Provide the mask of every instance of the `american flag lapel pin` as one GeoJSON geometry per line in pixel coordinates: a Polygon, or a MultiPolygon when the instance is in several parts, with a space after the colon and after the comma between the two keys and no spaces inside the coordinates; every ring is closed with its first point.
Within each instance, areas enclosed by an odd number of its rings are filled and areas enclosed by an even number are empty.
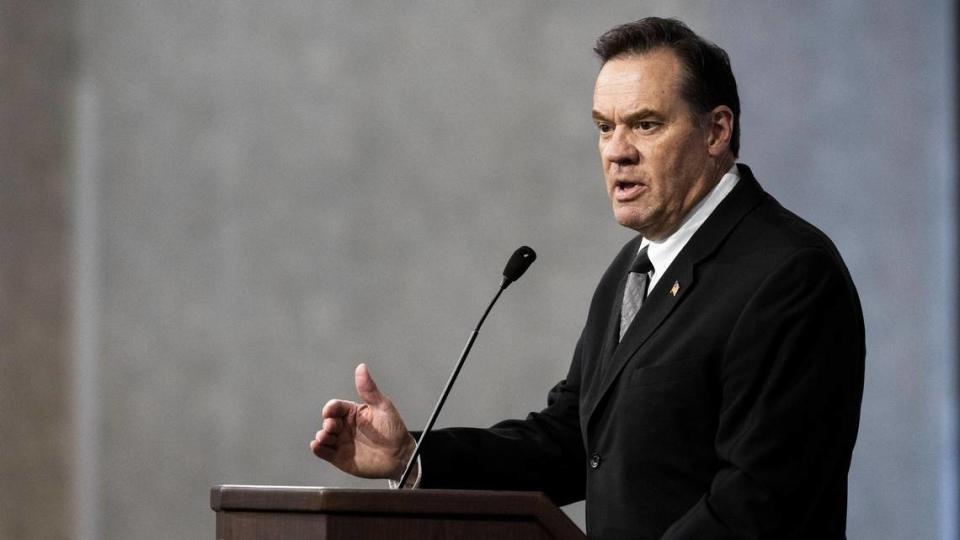
{"type": "Polygon", "coordinates": [[[672,287],[669,291],[670,295],[675,297],[678,293],[680,289],[680,285],[678,281],[675,281],[675,282],[672,287]]]}

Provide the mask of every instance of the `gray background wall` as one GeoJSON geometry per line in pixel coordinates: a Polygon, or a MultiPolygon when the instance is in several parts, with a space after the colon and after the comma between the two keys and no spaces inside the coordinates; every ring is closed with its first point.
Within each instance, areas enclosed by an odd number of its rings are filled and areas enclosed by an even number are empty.
{"type": "MultiPolygon", "coordinates": [[[[861,432],[851,474],[849,537],[871,539],[956,538],[956,232],[952,5],[948,2],[608,2],[600,6],[573,3],[295,2],[163,2],[103,0],[4,4],[5,28],[37,27],[61,39],[22,40],[61,53],[63,61],[39,63],[48,101],[63,119],[20,107],[8,83],[4,102],[34,115],[2,128],[8,142],[36,123],[57,128],[28,141],[61,169],[52,179],[8,166],[3,181],[4,203],[20,202],[59,226],[53,256],[4,221],[2,302],[3,325],[32,320],[23,309],[38,292],[20,292],[25,276],[59,285],[52,292],[70,315],[44,314],[34,326],[10,330],[24,340],[52,321],[60,349],[0,348],[11,404],[3,401],[4,436],[22,435],[0,462],[4,477],[0,535],[13,538],[205,538],[214,534],[207,489],[220,483],[380,486],[340,474],[312,456],[307,447],[326,399],[352,396],[352,368],[364,360],[414,428],[422,424],[477,316],[498,284],[501,267],[515,246],[529,243],[540,255],[529,275],[508,291],[489,321],[439,424],[484,425],[542,407],[547,389],[564,374],[594,285],[612,255],[631,234],[614,224],[602,186],[589,110],[597,64],[589,51],[596,36],[615,24],[653,14],[679,17],[730,52],[744,102],[742,162],[750,164],[769,192],[834,237],[859,287],[867,318],[868,363],[861,432]],[[23,464],[55,463],[60,476],[35,475],[28,485],[71,487],[54,505],[65,510],[58,529],[38,520],[39,504],[15,496],[24,489],[23,464]],[[59,187],[62,204],[35,205],[30,184],[59,187]],[[71,388],[67,402],[37,406],[38,396],[65,395],[37,378],[71,388]],[[60,270],[40,278],[24,253],[60,270]],[[47,434],[23,435],[33,424],[47,434]]],[[[4,76],[25,77],[9,59],[39,60],[3,41],[4,76]]]]}

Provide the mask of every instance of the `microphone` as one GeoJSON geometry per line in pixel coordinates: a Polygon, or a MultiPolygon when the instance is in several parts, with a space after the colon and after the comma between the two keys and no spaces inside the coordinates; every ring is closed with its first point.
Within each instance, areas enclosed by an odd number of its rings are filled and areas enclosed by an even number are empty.
{"type": "Polygon", "coordinates": [[[396,489],[401,489],[411,473],[414,465],[421,452],[421,445],[432,428],[467,357],[478,335],[480,328],[502,293],[511,283],[519,279],[525,272],[536,258],[535,250],[527,246],[522,246],[515,251],[506,264],[499,290],[489,304],[470,336],[433,410],[398,483],[396,489]]]}
{"type": "Polygon", "coordinates": [[[503,279],[501,283],[501,288],[504,289],[511,283],[519,279],[536,258],[536,254],[534,250],[527,246],[520,246],[514,253],[508,261],[503,272],[503,279]]]}

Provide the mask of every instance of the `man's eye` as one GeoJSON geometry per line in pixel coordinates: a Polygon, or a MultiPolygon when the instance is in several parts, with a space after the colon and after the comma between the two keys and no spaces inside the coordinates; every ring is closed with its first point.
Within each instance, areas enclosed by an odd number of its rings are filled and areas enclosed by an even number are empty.
{"type": "Polygon", "coordinates": [[[657,126],[657,123],[652,121],[640,121],[637,125],[641,131],[649,131],[653,129],[657,126]]]}
{"type": "Polygon", "coordinates": [[[605,123],[597,123],[597,127],[600,132],[603,133],[608,133],[612,131],[613,129],[609,124],[605,123]]]}

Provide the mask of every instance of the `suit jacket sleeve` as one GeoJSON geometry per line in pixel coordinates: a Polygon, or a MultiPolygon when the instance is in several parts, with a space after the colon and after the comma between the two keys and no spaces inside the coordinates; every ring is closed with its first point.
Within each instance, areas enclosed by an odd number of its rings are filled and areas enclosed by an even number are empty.
{"type": "Polygon", "coordinates": [[[822,247],[799,250],[768,276],[744,308],[729,337],[722,364],[719,424],[715,443],[717,455],[723,465],[700,501],[666,531],[663,539],[789,537],[789,531],[796,531],[820,504],[834,504],[839,496],[845,500],[846,476],[857,431],[862,390],[864,349],[863,324],[857,296],[839,256],[822,247]]]}
{"type": "Polygon", "coordinates": [[[423,444],[422,458],[423,472],[420,485],[424,488],[457,488],[503,490],[542,490],[558,505],[567,504],[584,498],[585,473],[583,464],[585,460],[577,410],[580,392],[580,347],[578,343],[568,376],[550,390],[546,409],[528,415],[525,420],[506,420],[489,429],[467,428],[448,428],[431,432],[423,444]]]}

